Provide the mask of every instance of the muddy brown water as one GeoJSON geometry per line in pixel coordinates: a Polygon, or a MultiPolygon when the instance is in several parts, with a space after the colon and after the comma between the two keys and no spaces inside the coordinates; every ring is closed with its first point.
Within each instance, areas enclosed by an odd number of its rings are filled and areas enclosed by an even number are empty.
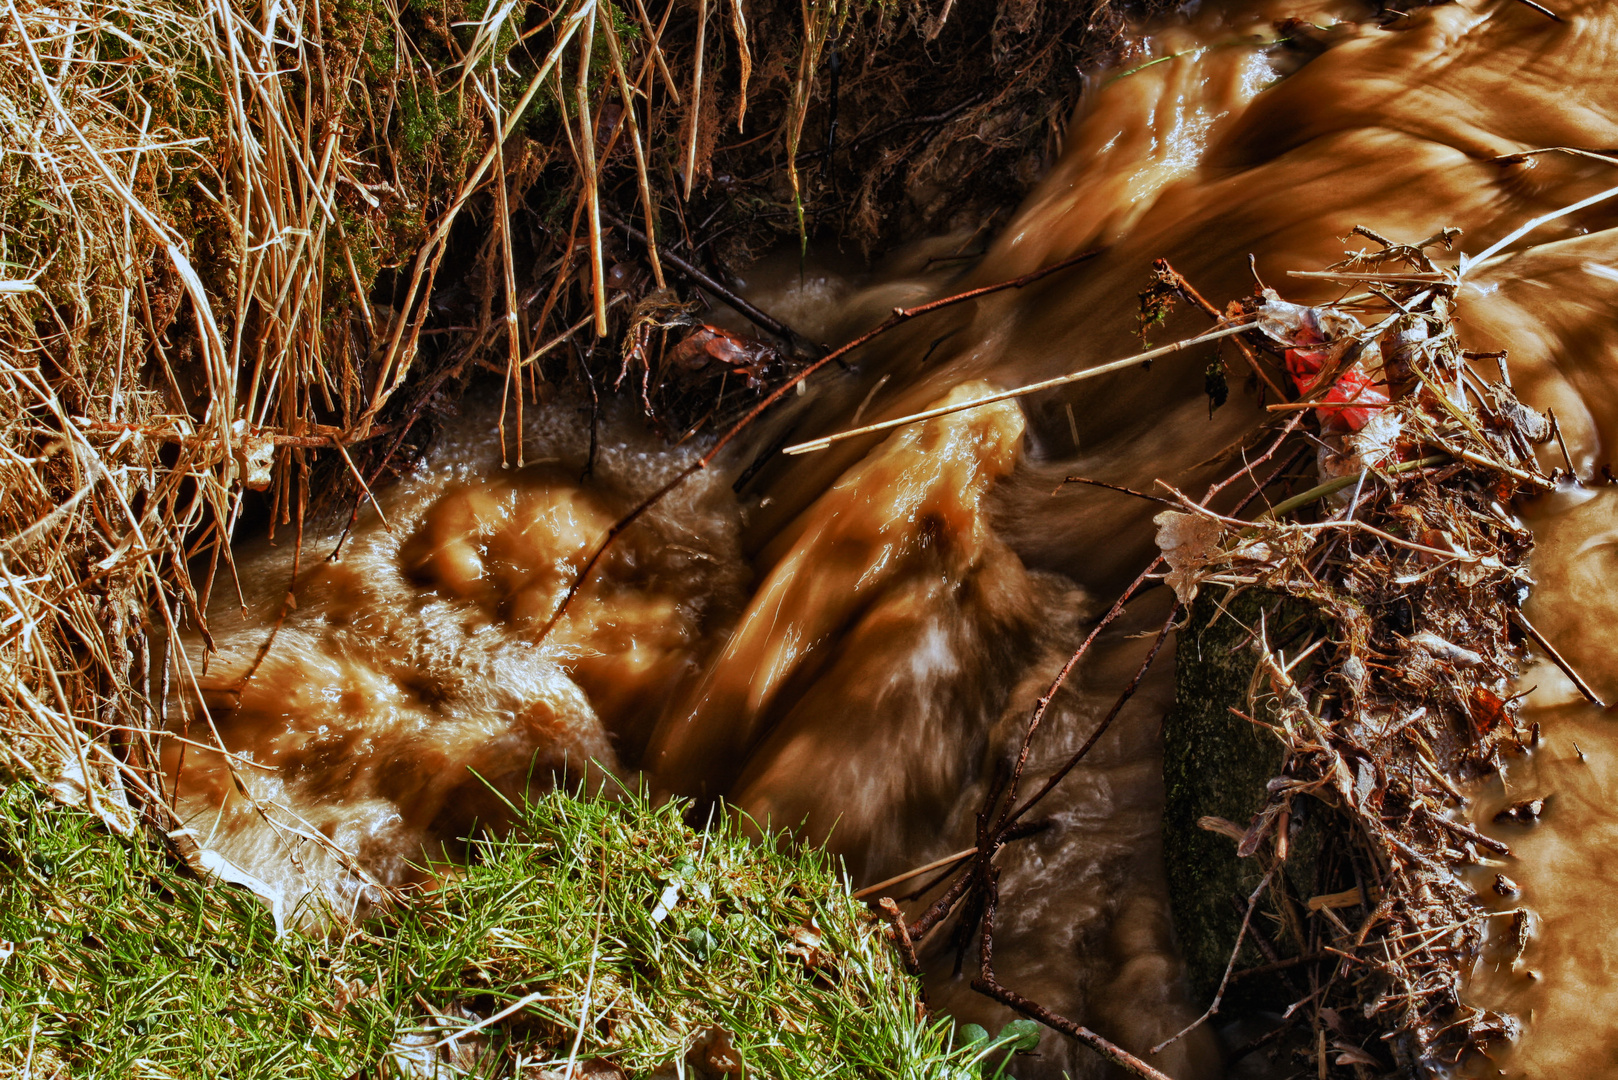
{"type": "MultiPolygon", "coordinates": [[[[633,528],[543,645],[534,642],[574,572],[613,519],[698,452],[662,448],[624,414],[610,418],[592,480],[582,483],[583,427],[564,405],[529,412],[525,469],[502,469],[493,416],[471,403],[418,470],[384,493],[334,563],[311,541],[292,610],[270,640],[293,565],[288,550],[244,543],[238,554],[246,609],[222,598],[211,618],[222,651],[206,661],[193,642],[176,676],[194,704],[190,743],[170,742],[167,761],[198,839],[296,901],[312,895],[356,913],[374,899],[371,883],[407,883],[422,850],[503,820],[501,798],[562,774],[586,783],[609,772],[662,793],[732,801],[756,819],[830,843],[862,885],[971,845],[972,815],[1061,659],[1152,552],[1151,505],[1098,488],[1056,488],[1070,474],[1141,488],[1160,478],[1192,491],[1233,469],[1232,452],[1263,413],[1242,386],[1211,417],[1203,390],[1204,352],[770,464],[734,495],[746,453],[694,479],[633,528]],[[213,727],[235,758],[202,748],[213,727]]],[[[1410,242],[1455,225],[1474,254],[1531,219],[1618,185],[1618,167],[1561,151],[1497,160],[1546,147],[1618,148],[1618,7],[1561,0],[1558,23],[1512,0],[1428,8],[1379,25],[1354,5],[1263,2],[1142,33],[1133,59],[1080,103],[1051,174],[962,277],[936,256],[976,250],[971,236],[922,243],[874,275],[761,265],[750,285],[755,300],[819,340],[845,339],[896,305],[1016,276],[1095,246],[1106,250],[1082,266],[896,329],[760,430],[757,443],[808,436],[1102,363],[1136,351],[1136,295],[1159,256],[1220,302],[1250,292],[1254,273],[1294,300],[1329,300],[1327,287],[1287,276],[1338,260],[1355,224],[1410,242]],[[1310,23],[1276,45],[1280,17],[1310,23]]],[[[1192,1018],[1169,921],[1160,853],[1160,721],[1173,689],[1165,662],[1047,807],[1054,827],[1006,853],[996,961],[1015,988],[1141,1052],[1192,1018]]],[[[1608,996],[1610,859],[1618,842],[1605,718],[1572,704],[1558,671],[1541,664],[1524,679],[1546,740],[1469,809],[1481,821],[1519,792],[1554,793],[1539,825],[1500,827],[1536,931],[1522,959],[1483,964],[1472,992],[1524,1022],[1519,1043],[1479,1067],[1523,1075],[1616,1071],[1608,996]]],[[[1618,435],[1618,197],[1545,224],[1466,276],[1458,322],[1468,348],[1508,351],[1519,394],[1556,412],[1582,475],[1595,476],[1618,435]]],[[[1533,619],[1610,698],[1617,697],[1618,527],[1610,492],[1573,490],[1524,509],[1539,537],[1533,619]]],[[[1057,699],[1029,768],[1040,777],[1082,741],[1133,672],[1167,608],[1154,594],[1111,631],[1057,699]]],[[[926,959],[934,1004],[994,1027],[1005,1015],[970,992],[944,947],[926,959]]],[[[1152,1060],[1175,1077],[1217,1077],[1227,1070],[1218,1032],[1204,1028],[1152,1060]]],[[[1022,1075],[1102,1075],[1095,1057],[1049,1035],[1022,1075]]],[[[1152,335],[1163,342],[1203,328],[1184,312],[1152,335]]]]}

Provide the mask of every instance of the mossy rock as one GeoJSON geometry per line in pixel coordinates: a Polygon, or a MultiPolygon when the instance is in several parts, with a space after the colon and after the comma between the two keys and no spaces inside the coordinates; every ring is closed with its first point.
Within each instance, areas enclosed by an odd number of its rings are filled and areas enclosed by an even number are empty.
{"type": "MultiPolygon", "coordinates": [[[[1236,941],[1246,900],[1262,879],[1264,868],[1259,857],[1238,858],[1235,840],[1199,826],[1204,817],[1224,818],[1245,830],[1267,802],[1266,783],[1281,772],[1282,744],[1267,731],[1231,713],[1232,707],[1249,713],[1248,692],[1257,660],[1252,630],[1263,615],[1272,647],[1319,626],[1315,611],[1302,601],[1261,590],[1238,591],[1204,587],[1179,634],[1176,663],[1176,697],[1164,729],[1164,770],[1165,782],[1164,851],[1174,919],[1195,996],[1207,1002],[1215,995],[1236,941]]],[[[1286,871],[1287,887],[1295,898],[1312,884],[1319,829],[1306,823],[1293,833],[1286,871]]],[[[1267,894],[1255,912],[1251,926],[1286,957],[1299,951],[1287,930],[1288,922],[1267,894]]],[[[1255,1006],[1275,1004],[1265,987],[1244,981],[1227,990],[1225,1011],[1242,1001],[1255,1006]]],[[[1269,959],[1249,936],[1236,963],[1239,968],[1262,964],[1269,959]]],[[[1296,819],[1320,818],[1295,803],[1296,819]]]]}

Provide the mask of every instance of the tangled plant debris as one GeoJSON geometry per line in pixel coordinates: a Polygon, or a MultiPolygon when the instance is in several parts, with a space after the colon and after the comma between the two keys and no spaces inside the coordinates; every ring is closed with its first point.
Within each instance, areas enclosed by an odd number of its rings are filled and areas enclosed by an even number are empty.
{"type": "Polygon", "coordinates": [[[1522,405],[1512,392],[1506,355],[1463,354],[1451,320],[1459,273],[1438,268],[1426,252],[1453,239],[1447,232],[1418,245],[1395,244],[1366,232],[1379,246],[1316,275],[1364,290],[1327,308],[1287,304],[1271,289],[1243,305],[1301,393],[1299,402],[1270,404],[1275,413],[1310,411],[1319,430],[1306,433],[1320,482],[1249,521],[1216,513],[1181,496],[1157,518],[1169,583],[1188,606],[1202,591],[1215,619],[1256,614],[1236,631],[1254,663],[1246,702],[1227,704],[1233,717],[1258,729],[1280,749],[1280,770],[1253,799],[1251,821],[1204,818],[1202,828],[1231,837],[1239,857],[1258,861],[1263,882],[1248,900],[1218,995],[1236,978],[1290,971],[1286,990],[1298,991],[1279,1030],[1308,1026],[1303,1050],[1326,1076],[1329,1065],[1436,1076],[1466,1053],[1512,1033],[1512,1020],[1464,1004],[1460,982],[1506,915],[1525,931],[1527,911],[1487,912],[1464,871],[1509,853],[1460,820],[1464,782],[1491,774],[1539,737],[1520,726],[1511,686],[1530,642],[1560,662],[1523,615],[1531,535],[1509,510],[1514,496],[1551,490],[1562,477],[1542,471],[1533,449],[1554,437],[1554,421],[1522,405]],[[1290,957],[1265,944],[1263,969],[1232,971],[1260,900],[1290,957]],[[1307,873],[1287,873],[1300,841],[1307,844],[1307,873]],[[1288,599],[1309,618],[1270,621],[1288,599]],[[1477,375],[1483,363],[1498,365],[1498,380],[1477,375]]]}
{"type": "MultiPolygon", "coordinates": [[[[1269,288],[1221,313],[1165,262],[1142,297],[1144,327],[1183,298],[1220,323],[1215,332],[1058,379],[1066,383],[1198,342],[1232,335],[1258,387],[1290,380],[1299,398],[1271,402],[1280,430],[1260,433],[1258,453],[1196,501],[1165,484],[1163,493],[1129,492],[1169,505],[1157,518],[1160,553],[1089,633],[1029,718],[1021,754],[979,812],[977,845],[950,858],[943,893],[913,922],[886,901],[891,935],[914,969],[917,944],[946,923],[962,953],[977,942],[975,989],[1086,1044],[1136,1076],[1162,1077],[1150,1064],[1002,983],[993,965],[994,921],[1002,902],[993,858],[1002,847],[1042,827],[1032,811],[1096,744],[1136,690],[1184,611],[1194,615],[1180,630],[1200,633],[1211,620],[1234,624],[1234,652],[1250,658],[1245,693],[1223,705],[1233,723],[1258,732],[1275,749],[1276,771],[1241,795],[1245,822],[1205,815],[1197,824],[1260,868],[1236,902],[1228,958],[1208,988],[1212,1001],[1193,1028],[1215,1017],[1231,984],[1270,981],[1280,1025],[1234,1051],[1238,1057],[1269,1046],[1296,1054],[1323,1077],[1337,1070],[1434,1076],[1514,1030],[1513,1020],[1463,1003],[1460,982],[1489,941],[1508,932],[1519,953],[1532,925],[1527,910],[1486,911],[1466,877],[1467,867],[1493,867],[1509,850],[1459,819],[1466,799],[1458,784],[1491,775],[1539,738],[1519,724],[1511,685],[1531,641],[1594,701],[1594,694],[1525,618],[1531,534],[1509,509],[1515,496],[1547,491],[1573,475],[1542,471],[1533,449],[1556,439],[1556,423],[1516,400],[1505,355],[1463,353],[1453,326],[1453,297],[1465,271],[1438,268],[1427,251],[1453,242],[1453,230],[1409,246],[1358,230],[1378,246],[1309,276],[1352,284],[1360,293],[1322,308],[1291,304],[1269,288]],[[1134,678],[1080,748],[1030,796],[1020,798],[1024,766],[1049,702],[1104,629],[1155,579],[1172,587],[1177,602],[1134,678]],[[1309,477],[1314,482],[1245,519],[1246,508],[1309,477]],[[1499,379],[1481,379],[1475,365],[1496,364],[1499,379]],[[1511,924],[1492,933],[1487,921],[1506,916],[1511,924]]],[[[1496,874],[1495,891],[1514,896],[1511,879],[1496,874]]],[[[1195,753],[1182,750],[1181,772],[1195,767],[1195,753]]],[[[1176,768],[1171,717],[1169,771],[1176,768]]],[[[839,435],[788,450],[812,450],[839,435]]]]}

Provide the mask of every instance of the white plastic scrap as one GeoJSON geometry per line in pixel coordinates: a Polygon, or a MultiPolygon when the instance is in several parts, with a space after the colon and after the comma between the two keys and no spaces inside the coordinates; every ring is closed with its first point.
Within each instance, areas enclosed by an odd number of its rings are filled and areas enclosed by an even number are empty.
{"type": "Polygon", "coordinates": [[[682,884],[680,880],[676,879],[665,888],[651,913],[651,919],[654,924],[660,923],[666,919],[680,899],[682,884]]]}
{"type": "MultiPolygon", "coordinates": [[[[1354,316],[1329,308],[1308,307],[1281,300],[1273,289],[1264,289],[1264,304],[1258,310],[1258,328],[1278,344],[1289,347],[1320,347],[1327,351],[1329,365],[1334,367],[1366,328],[1354,316]]],[[[1382,366],[1379,342],[1373,340],[1366,343],[1356,359],[1367,372],[1378,372],[1382,366]]]]}
{"type": "Polygon", "coordinates": [[[266,490],[272,482],[275,451],[273,435],[250,432],[244,420],[237,420],[231,430],[239,441],[236,452],[244,486],[252,490],[266,490]]]}
{"type": "MultiPolygon", "coordinates": [[[[281,891],[237,866],[216,852],[198,845],[193,858],[189,860],[194,869],[206,876],[246,888],[266,901],[270,906],[277,939],[285,935],[285,899],[281,891]]],[[[195,839],[198,835],[194,829],[184,828],[168,833],[171,838],[189,836],[195,839]]]]}
{"type": "Polygon", "coordinates": [[[1467,668],[1479,666],[1484,663],[1483,657],[1476,652],[1454,644],[1429,631],[1423,631],[1412,636],[1410,642],[1437,659],[1448,662],[1458,667],[1467,668]]]}

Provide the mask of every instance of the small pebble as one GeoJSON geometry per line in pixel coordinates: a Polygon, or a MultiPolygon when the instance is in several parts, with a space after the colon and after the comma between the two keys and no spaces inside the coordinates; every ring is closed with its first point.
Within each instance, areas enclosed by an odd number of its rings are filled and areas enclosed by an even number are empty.
{"type": "Polygon", "coordinates": [[[1494,815],[1493,822],[1498,823],[1516,822],[1527,825],[1538,820],[1544,809],[1546,800],[1542,798],[1535,798],[1514,803],[1494,815]]]}

